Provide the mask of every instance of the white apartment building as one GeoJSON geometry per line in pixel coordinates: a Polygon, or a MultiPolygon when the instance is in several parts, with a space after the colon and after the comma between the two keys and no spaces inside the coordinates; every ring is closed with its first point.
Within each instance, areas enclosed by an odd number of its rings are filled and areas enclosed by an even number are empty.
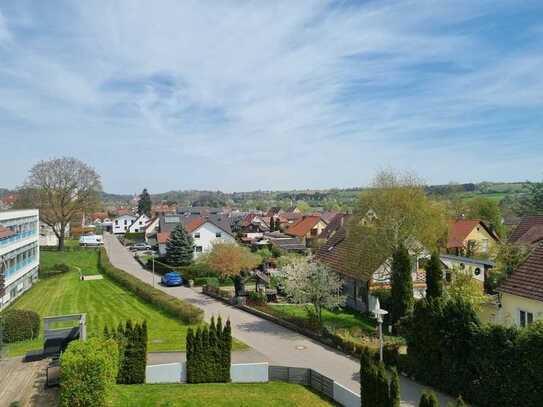
{"type": "Polygon", "coordinates": [[[0,309],[4,308],[20,295],[30,288],[38,278],[39,254],[39,211],[33,210],[13,210],[0,212],[0,309]]]}
{"type": "Polygon", "coordinates": [[[137,217],[132,215],[123,215],[113,220],[112,232],[115,234],[123,234],[127,233],[130,227],[137,219],[137,217]]]}

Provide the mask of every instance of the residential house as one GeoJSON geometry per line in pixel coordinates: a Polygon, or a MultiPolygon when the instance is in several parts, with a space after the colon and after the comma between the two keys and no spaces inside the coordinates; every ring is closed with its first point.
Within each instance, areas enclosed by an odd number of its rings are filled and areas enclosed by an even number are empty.
{"type": "MultiPolygon", "coordinates": [[[[474,278],[477,281],[484,287],[485,281],[489,274],[491,269],[495,266],[494,262],[486,259],[452,255],[446,254],[441,254],[440,259],[447,269],[454,269],[465,272],[469,272],[474,278]]],[[[446,270],[446,280],[450,281],[450,272],[446,270]]]]}
{"type": "Polygon", "coordinates": [[[543,242],[540,242],[533,250],[525,262],[505,280],[497,290],[499,294],[498,309],[495,322],[507,326],[516,325],[522,327],[526,326],[537,320],[543,320],[543,242]]]}
{"type": "Polygon", "coordinates": [[[470,220],[466,219],[457,219],[449,221],[448,239],[446,249],[447,253],[461,256],[472,257],[475,255],[484,256],[488,256],[495,245],[499,242],[499,238],[493,230],[482,221],[477,219],[470,220]]]}
{"type": "Polygon", "coordinates": [[[272,207],[266,212],[265,216],[268,218],[270,218],[273,216],[279,215],[284,213],[286,211],[284,211],[279,207],[272,207]]]}
{"type": "Polygon", "coordinates": [[[251,233],[251,234],[258,233],[262,234],[266,232],[270,231],[269,219],[259,215],[255,213],[248,213],[243,219],[241,223],[240,232],[244,234],[251,233]]]}
{"type": "Polygon", "coordinates": [[[543,215],[536,215],[532,216],[526,216],[521,219],[519,224],[513,231],[508,241],[512,244],[531,246],[535,245],[542,241],[543,241],[543,215]]]}
{"type": "Polygon", "coordinates": [[[166,244],[170,236],[171,231],[182,222],[187,232],[192,235],[194,243],[194,254],[195,258],[202,254],[210,251],[214,243],[219,242],[236,243],[235,237],[232,234],[230,227],[229,220],[223,216],[195,216],[191,217],[166,215],[162,217],[159,223],[159,231],[157,235],[159,254],[163,257],[166,253],[166,244]]]}
{"type": "Polygon", "coordinates": [[[137,217],[133,215],[128,214],[117,217],[113,221],[112,230],[113,234],[124,234],[128,231],[130,226],[136,221],[137,217]]]}
{"type": "MultiPolygon", "coordinates": [[[[58,246],[59,240],[52,227],[40,221],[39,226],[39,245],[42,246],[54,247],[58,246]]],[[[70,224],[66,224],[64,233],[67,238],[70,236],[70,224]]],[[[60,230],[60,224],[57,225],[58,230],[60,230]]]]}
{"type": "MultiPolygon", "coordinates": [[[[367,259],[361,258],[359,247],[347,238],[347,233],[345,227],[339,227],[325,244],[321,246],[316,254],[317,259],[327,265],[334,271],[342,276],[344,283],[343,293],[346,297],[346,305],[351,308],[365,313],[373,307],[375,298],[371,295],[371,291],[380,288],[390,288],[391,267],[392,259],[374,260],[372,265],[367,259]]],[[[426,250],[418,245],[412,243],[410,252],[412,256],[412,268],[413,291],[416,298],[424,297],[426,289],[426,275],[423,265],[423,259],[427,259],[429,255],[426,250]]]]}
{"type": "Polygon", "coordinates": [[[305,253],[307,249],[305,244],[297,237],[290,236],[279,231],[265,233],[261,240],[257,240],[253,245],[258,248],[267,247],[271,248],[274,247],[284,252],[291,253],[305,253]]]}
{"type": "Polygon", "coordinates": [[[0,310],[4,308],[32,286],[38,278],[39,254],[39,210],[13,210],[0,212],[0,310]]]}
{"type": "Polygon", "coordinates": [[[155,217],[149,221],[145,227],[144,231],[145,237],[145,242],[151,245],[152,246],[156,245],[158,243],[157,239],[157,235],[159,228],[159,217],[155,217]]]}
{"type": "Polygon", "coordinates": [[[316,241],[321,234],[327,226],[327,223],[322,220],[320,216],[309,215],[311,216],[304,216],[298,221],[293,224],[286,230],[286,234],[297,237],[308,246],[312,241],[316,241]]]}
{"type": "Polygon", "coordinates": [[[145,214],[141,214],[133,221],[131,225],[128,226],[127,233],[144,233],[146,228],[147,224],[150,220],[145,214]]]}

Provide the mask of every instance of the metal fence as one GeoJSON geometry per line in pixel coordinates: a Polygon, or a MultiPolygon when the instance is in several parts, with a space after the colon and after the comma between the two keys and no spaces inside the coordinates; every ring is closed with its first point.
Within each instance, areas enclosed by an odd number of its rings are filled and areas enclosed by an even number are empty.
{"type": "Polygon", "coordinates": [[[295,384],[299,384],[309,386],[316,391],[332,399],[334,398],[334,380],[331,379],[309,368],[304,368],[280,366],[269,366],[269,379],[273,381],[283,381],[295,384]]]}

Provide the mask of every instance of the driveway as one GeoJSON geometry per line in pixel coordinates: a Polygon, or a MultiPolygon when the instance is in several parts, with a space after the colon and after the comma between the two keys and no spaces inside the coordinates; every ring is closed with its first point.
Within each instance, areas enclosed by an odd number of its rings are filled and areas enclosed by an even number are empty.
{"type": "MultiPolygon", "coordinates": [[[[350,389],[358,393],[360,389],[359,382],[359,361],[342,353],[336,351],[295,332],[221,302],[205,295],[193,289],[185,287],[163,287],[158,284],[159,278],[154,279],[152,273],[146,270],[135,260],[130,252],[111,234],[104,234],[104,243],[112,264],[121,269],[152,285],[161,290],[203,309],[205,313],[205,320],[209,321],[212,315],[221,315],[222,319],[229,318],[231,322],[233,336],[242,341],[266,357],[271,363],[279,365],[311,368],[331,378],[350,389]]],[[[402,406],[414,407],[418,405],[423,386],[417,383],[401,377],[401,390],[402,406]]],[[[440,404],[444,406],[453,399],[439,394],[440,404]]]]}

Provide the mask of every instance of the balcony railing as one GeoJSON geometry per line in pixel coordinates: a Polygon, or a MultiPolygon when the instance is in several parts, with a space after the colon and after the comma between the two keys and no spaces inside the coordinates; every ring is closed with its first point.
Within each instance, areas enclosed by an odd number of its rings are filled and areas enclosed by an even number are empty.
{"type": "Polygon", "coordinates": [[[24,232],[20,232],[15,235],[9,237],[5,239],[1,239],[0,242],[0,247],[8,245],[18,241],[24,239],[37,235],[37,231],[26,231],[24,232]]]}
{"type": "Polygon", "coordinates": [[[37,256],[33,256],[21,261],[14,265],[6,269],[6,278],[8,278],[19,271],[20,270],[31,264],[36,262],[37,258],[37,256]]]}

